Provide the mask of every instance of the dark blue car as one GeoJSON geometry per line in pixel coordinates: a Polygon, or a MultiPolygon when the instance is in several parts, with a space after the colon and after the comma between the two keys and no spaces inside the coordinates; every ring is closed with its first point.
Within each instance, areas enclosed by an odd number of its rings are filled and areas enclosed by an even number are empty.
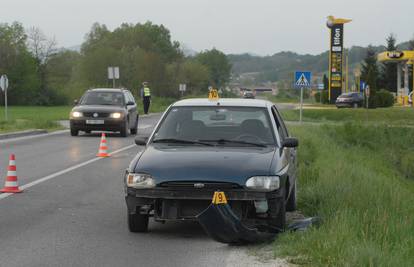
{"type": "Polygon", "coordinates": [[[145,149],[134,158],[125,175],[125,188],[129,230],[133,232],[144,232],[148,230],[149,216],[160,222],[182,220],[195,220],[197,215],[209,206],[215,190],[223,190],[233,211],[244,224],[258,226],[262,225],[280,229],[285,227],[285,213],[296,209],[296,148],[299,140],[290,137],[276,106],[270,102],[262,100],[224,99],[212,101],[205,99],[189,99],[177,102],[168,108],[148,140],[136,138],[137,145],[146,145],[145,149]]]}

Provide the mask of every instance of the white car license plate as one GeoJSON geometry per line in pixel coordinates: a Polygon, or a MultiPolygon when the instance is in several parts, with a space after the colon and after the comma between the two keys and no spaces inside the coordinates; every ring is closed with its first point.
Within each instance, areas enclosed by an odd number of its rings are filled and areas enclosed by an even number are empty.
{"type": "Polygon", "coordinates": [[[97,124],[104,124],[104,120],[86,120],[86,124],[92,124],[96,125],[97,124]]]}

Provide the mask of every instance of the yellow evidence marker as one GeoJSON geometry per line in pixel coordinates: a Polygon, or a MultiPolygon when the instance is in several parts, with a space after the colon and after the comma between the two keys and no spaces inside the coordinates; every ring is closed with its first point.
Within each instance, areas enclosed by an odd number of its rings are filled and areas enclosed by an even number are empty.
{"type": "Polygon", "coordinates": [[[227,200],[224,192],[220,191],[216,191],[213,196],[212,203],[215,204],[227,204],[227,200]]]}
{"type": "Polygon", "coordinates": [[[216,89],[211,89],[210,91],[209,89],[208,99],[211,100],[218,100],[219,98],[218,90],[216,89]]]}

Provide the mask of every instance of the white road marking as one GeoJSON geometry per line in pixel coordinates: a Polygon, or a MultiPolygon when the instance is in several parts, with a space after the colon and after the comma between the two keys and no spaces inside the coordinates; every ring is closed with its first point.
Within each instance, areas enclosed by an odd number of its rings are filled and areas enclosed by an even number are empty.
{"type": "Polygon", "coordinates": [[[142,124],[144,125],[139,125],[138,128],[140,129],[144,129],[152,127],[154,125],[146,124],[142,124]]]}
{"type": "MultiPolygon", "coordinates": [[[[47,176],[38,179],[32,182],[26,184],[22,186],[20,186],[20,189],[24,190],[34,186],[62,175],[82,167],[97,161],[98,161],[104,158],[101,158],[97,157],[81,163],[75,165],[47,176]]],[[[109,153],[110,155],[114,155],[116,154],[132,148],[137,146],[135,144],[134,145],[130,145],[109,153]]],[[[0,200],[8,197],[14,194],[10,193],[3,193],[1,194],[0,195],[0,200]]]]}
{"type": "Polygon", "coordinates": [[[13,138],[0,140],[0,144],[5,143],[15,142],[18,141],[36,139],[42,137],[58,135],[63,134],[69,133],[69,130],[60,130],[58,131],[57,131],[49,133],[34,135],[26,136],[13,138]]]}

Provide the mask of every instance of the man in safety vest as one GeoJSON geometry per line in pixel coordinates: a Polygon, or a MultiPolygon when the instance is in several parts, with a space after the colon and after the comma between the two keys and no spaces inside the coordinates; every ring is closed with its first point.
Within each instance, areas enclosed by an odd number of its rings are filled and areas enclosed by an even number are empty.
{"type": "Polygon", "coordinates": [[[144,113],[147,114],[148,114],[148,112],[151,100],[151,92],[149,87],[148,86],[148,82],[144,82],[143,84],[143,88],[141,90],[141,97],[143,100],[144,113]]]}

